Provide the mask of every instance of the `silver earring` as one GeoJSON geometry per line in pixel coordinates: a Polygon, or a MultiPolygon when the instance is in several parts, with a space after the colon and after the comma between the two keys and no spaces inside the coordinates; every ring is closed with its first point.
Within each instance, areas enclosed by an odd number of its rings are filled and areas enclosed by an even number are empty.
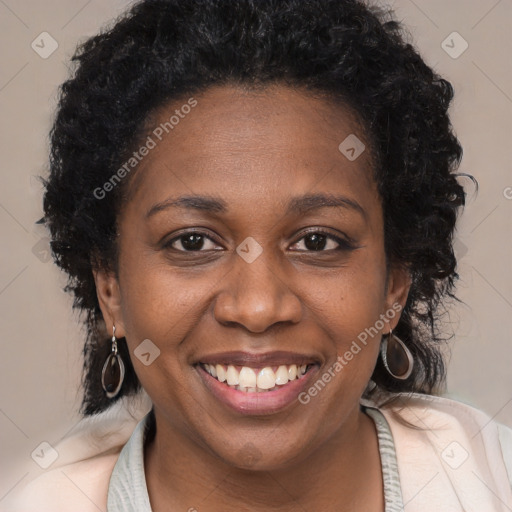
{"type": "Polygon", "coordinates": [[[114,398],[119,393],[124,379],[125,371],[124,363],[118,353],[117,340],[115,336],[115,325],[113,326],[112,345],[111,352],[107,358],[102,369],[101,380],[102,386],[108,398],[114,398]]]}
{"type": "Polygon", "coordinates": [[[414,360],[410,351],[401,339],[399,338],[390,330],[389,334],[382,341],[380,350],[383,363],[389,374],[396,379],[401,380],[407,379],[412,373],[414,365],[414,360]]]}

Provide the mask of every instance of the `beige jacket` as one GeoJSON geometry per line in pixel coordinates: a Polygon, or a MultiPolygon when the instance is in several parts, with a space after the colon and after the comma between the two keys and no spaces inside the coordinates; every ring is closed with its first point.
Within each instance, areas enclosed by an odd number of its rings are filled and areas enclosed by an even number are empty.
{"type": "MultiPolygon", "coordinates": [[[[484,413],[465,404],[444,398],[414,394],[401,394],[395,403],[379,407],[375,403],[363,401],[365,405],[377,406],[389,423],[394,440],[405,512],[501,512],[512,511],[512,429],[496,423],[484,413]],[[412,429],[398,420],[397,413],[403,418],[417,427],[412,429]]],[[[151,403],[147,395],[142,394],[135,400],[122,400],[105,412],[82,420],[76,429],[55,447],[60,456],[45,473],[30,482],[17,492],[10,493],[0,506],[1,512],[91,512],[106,511],[107,495],[109,479],[122,447],[126,443],[139,420],[150,410],[151,403]]]]}

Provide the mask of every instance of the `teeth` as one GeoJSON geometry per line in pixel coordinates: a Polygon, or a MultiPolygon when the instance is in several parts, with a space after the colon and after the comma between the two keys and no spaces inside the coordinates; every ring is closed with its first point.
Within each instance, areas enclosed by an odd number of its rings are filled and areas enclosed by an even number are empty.
{"type": "Polygon", "coordinates": [[[239,372],[231,365],[229,365],[227,369],[226,376],[228,386],[229,385],[234,386],[239,384],[239,372]]]}
{"type": "Polygon", "coordinates": [[[252,388],[256,388],[257,379],[256,375],[253,369],[248,367],[242,367],[242,368],[239,374],[239,384],[241,387],[252,388]]]}
{"type": "Polygon", "coordinates": [[[288,375],[288,369],[285,365],[280,365],[275,375],[275,384],[279,385],[283,385],[288,383],[289,380],[288,375]]]}
{"type": "Polygon", "coordinates": [[[275,371],[270,367],[266,367],[258,371],[252,368],[243,366],[239,372],[234,365],[225,366],[220,364],[213,365],[209,363],[202,366],[209,374],[220,382],[224,382],[235,389],[250,393],[272,391],[276,389],[280,386],[284,386],[290,381],[300,378],[306,373],[307,365],[298,366],[294,364],[290,365],[280,365],[275,371]]]}
{"type": "MultiPolygon", "coordinates": [[[[226,372],[223,366],[219,364],[218,363],[215,367],[216,371],[216,378],[221,382],[227,381],[226,380],[226,372]]],[[[214,376],[211,372],[212,376],[214,376]]]]}
{"type": "Polygon", "coordinates": [[[257,387],[261,389],[270,389],[276,386],[276,376],[271,367],[265,367],[258,373],[257,380],[257,387]]]}

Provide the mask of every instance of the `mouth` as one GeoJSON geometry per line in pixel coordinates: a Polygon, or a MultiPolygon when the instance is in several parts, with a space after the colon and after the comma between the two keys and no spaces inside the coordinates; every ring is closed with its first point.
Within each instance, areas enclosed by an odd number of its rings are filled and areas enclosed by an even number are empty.
{"type": "Polygon", "coordinates": [[[254,368],[247,366],[243,366],[219,364],[208,364],[202,363],[201,366],[207,373],[219,382],[224,384],[235,390],[250,393],[272,392],[304,376],[313,365],[299,365],[294,364],[260,368],[254,368]]]}
{"type": "Polygon", "coordinates": [[[237,412],[243,414],[261,415],[277,413],[296,402],[299,394],[308,386],[314,375],[320,369],[320,362],[313,358],[294,354],[272,353],[261,355],[253,355],[239,352],[206,357],[199,361],[195,366],[204,384],[214,397],[237,412]]]}

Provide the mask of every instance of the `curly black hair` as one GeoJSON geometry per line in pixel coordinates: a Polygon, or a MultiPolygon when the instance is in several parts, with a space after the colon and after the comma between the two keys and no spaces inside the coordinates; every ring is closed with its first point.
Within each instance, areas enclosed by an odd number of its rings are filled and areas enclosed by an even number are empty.
{"type": "Polygon", "coordinates": [[[388,264],[408,267],[412,280],[410,292],[395,333],[407,344],[416,362],[412,376],[402,382],[388,377],[379,359],[372,378],[380,391],[392,394],[401,391],[435,393],[445,379],[439,320],[446,299],[455,298],[456,264],[452,244],[458,210],[465,204],[465,193],[456,176],[463,153],[447,114],[453,95],[452,85],[429,68],[409,41],[410,36],[389,11],[354,0],[147,0],[139,2],[110,27],[81,44],[75,52],[73,74],[61,87],[59,103],[51,135],[50,175],[45,181],[44,220],[50,231],[55,262],[70,276],[65,290],[74,293],[74,307],[86,313],[87,339],[84,346],[83,400],[81,410],[85,416],[99,412],[121,397],[141,390],[125,344],[120,342],[120,351],[128,370],[120,394],[113,400],[106,397],[100,383],[101,368],[110,350],[109,335],[102,320],[92,270],[101,268],[117,271],[116,219],[125,198],[123,194],[133,175],[114,188],[106,200],[99,200],[93,192],[110,178],[134,148],[146,130],[147,120],[165,102],[199,92],[213,85],[235,84],[246,88],[280,84],[330,96],[333,101],[341,101],[356,112],[374,161],[374,172],[384,211],[385,248],[388,264]]]}

